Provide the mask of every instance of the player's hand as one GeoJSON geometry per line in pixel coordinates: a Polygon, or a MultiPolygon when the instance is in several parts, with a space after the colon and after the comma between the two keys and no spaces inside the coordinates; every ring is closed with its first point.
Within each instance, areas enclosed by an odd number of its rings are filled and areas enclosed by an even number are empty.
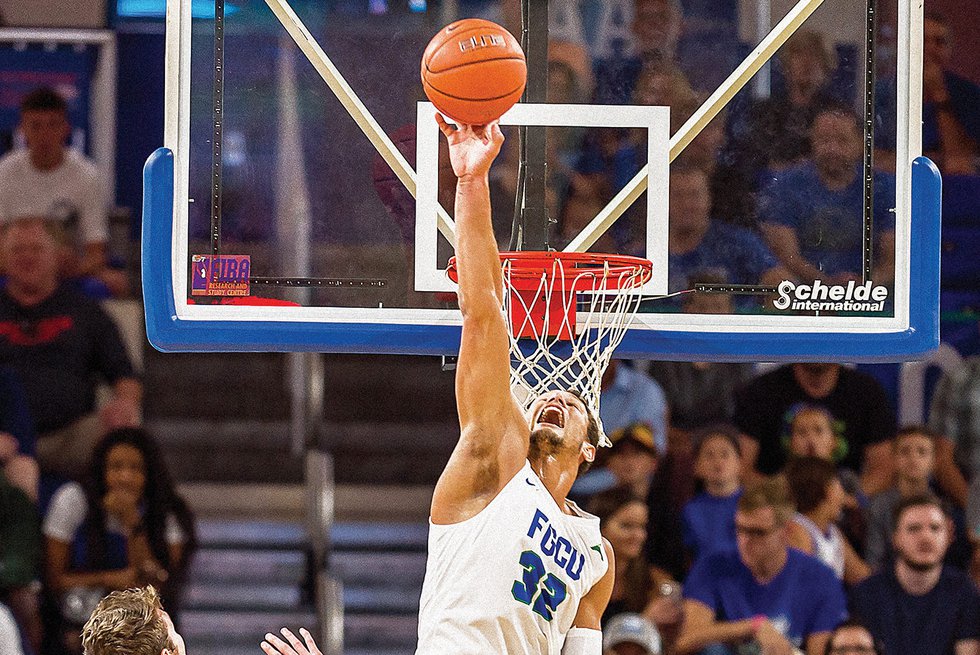
{"type": "Polygon", "coordinates": [[[267,633],[264,640],[260,645],[263,651],[268,655],[322,655],[310,632],[304,628],[300,629],[305,645],[287,628],[282,628],[281,633],[286,641],[271,633],[267,633]]]}
{"type": "Polygon", "coordinates": [[[446,137],[449,145],[450,159],[455,175],[459,178],[478,178],[486,176],[503,143],[504,139],[497,120],[482,126],[462,124],[456,126],[449,124],[441,114],[436,114],[435,118],[442,132],[446,137]]]}
{"type": "Polygon", "coordinates": [[[19,449],[18,443],[15,437],[5,432],[0,432],[0,463],[5,464],[17,454],[19,449]]]}

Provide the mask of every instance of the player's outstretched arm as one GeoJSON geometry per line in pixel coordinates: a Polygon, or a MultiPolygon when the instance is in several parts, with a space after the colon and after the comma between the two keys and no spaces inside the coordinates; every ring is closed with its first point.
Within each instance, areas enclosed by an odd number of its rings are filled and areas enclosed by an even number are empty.
{"type": "Polygon", "coordinates": [[[606,573],[588,592],[582,599],[572,625],[562,649],[562,655],[601,655],[602,649],[601,618],[606,609],[611,596],[615,578],[615,561],[612,545],[603,537],[603,548],[609,563],[606,573]]]}
{"type": "Polygon", "coordinates": [[[522,466],[527,454],[528,430],[520,409],[512,397],[509,384],[510,366],[507,327],[502,311],[503,285],[499,255],[492,228],[488,172],[503,143],[503,136],[496,122],[483,126],[461,125],[455,128],[438,115],[436,119],[449,144],[451,162],[457,178],[455,216],[457,232],[456,257],[459,303],[463,318],[461,341],[456,371],[456,397],[461,429],[460,439],[435,490],[432,505],[432,520],[437,523],[456,523],[477,514],[522,466]]]}
{"type": "Polygon", "coordinates": [[[284,639],[271,633],[265,634],[265,639],[261,644],[262,650],[268,655],[323,655],[309,631],[304,628],[299,630],[305,644],[287,628],[282,628],[281,633],[284,639]]]}

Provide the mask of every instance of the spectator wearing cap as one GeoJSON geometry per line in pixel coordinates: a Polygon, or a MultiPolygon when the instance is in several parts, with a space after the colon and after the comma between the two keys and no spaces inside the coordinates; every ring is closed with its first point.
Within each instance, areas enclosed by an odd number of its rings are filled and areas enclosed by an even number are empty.
{"type": "Polygon", "coordinates": [[[603,630],[603,655],[661,655],[662,651],[660,635],[653,624],[641,615],[632,613],[625,613],[612,618],[603,630]]]}
{"type": "Polygon", "coordinates": [[[787,526],[795,511],[784,482],[778,478],[764,481],[747,489],[740,498],[735,518],[737,550],[710,554],[695,563],[684,584],[684,623],[676,647],[679,654],[698,653],[709,647],[736,647],[752,643],[763,653],[790,653],[795,648],[809,655],[823,655],[830,632],[847,614],[842,585],[831,570],[815,559],[789,547],[787,526]]]}

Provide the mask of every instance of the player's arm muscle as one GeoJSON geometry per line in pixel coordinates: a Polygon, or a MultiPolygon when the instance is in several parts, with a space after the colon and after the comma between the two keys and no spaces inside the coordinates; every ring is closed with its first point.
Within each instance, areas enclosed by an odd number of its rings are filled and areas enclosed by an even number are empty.
{"type": "Polygon", "coordinates": [[[528,431],[520,410],[510,392],[509,338],[502,310],[503,284],[498,250],[492,228],[487,171],[503,140],[498,127],[494,124],[480,134],[467,127],[455,132],[441,121],[440,126],[449,140],[453,167],[458,177],[456,199],[458,297],[463,319],[460,349],[456,375],[456,395],[461,431],[460,439],[435,490],[432,506],[432,520],[438,523],[450,523],[465,520],[483,508],[523,464],[527,451],[528,431]]]}

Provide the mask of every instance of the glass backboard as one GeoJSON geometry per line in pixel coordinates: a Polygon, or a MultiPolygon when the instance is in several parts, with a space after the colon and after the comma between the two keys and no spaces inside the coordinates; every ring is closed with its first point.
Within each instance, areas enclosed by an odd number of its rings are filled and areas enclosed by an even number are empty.
{"type": "MultiPolygon", "coordinates": [[[[921,148],[922,8],[909,0],[858,2],[808,0],[735,3],[685,15],[676,0],[550,0],[546,24],[529,25],[528,64],[541,92],[516,106],[501,119],[507,142],[491,173],[494,229],[501,249],[587,250],[643,256],[655,265],[635,322],[618,351],[619,356],[651,359],[892,361],[917,357],[938,345],[939,175],[921,148]]],[[[150,341],[161,350],[311,351],[455,354],[461,317],[446,269],[454,240],[452,170],[418,77],[421,54],[430,38],[446,23],[469,16],[490,18],[522,34],[520,1],[446,3],[284,0],[219,2],[209,12],[189,0],[168,0],[166,144],[146,163],[142,278],[150,341]]]]}

